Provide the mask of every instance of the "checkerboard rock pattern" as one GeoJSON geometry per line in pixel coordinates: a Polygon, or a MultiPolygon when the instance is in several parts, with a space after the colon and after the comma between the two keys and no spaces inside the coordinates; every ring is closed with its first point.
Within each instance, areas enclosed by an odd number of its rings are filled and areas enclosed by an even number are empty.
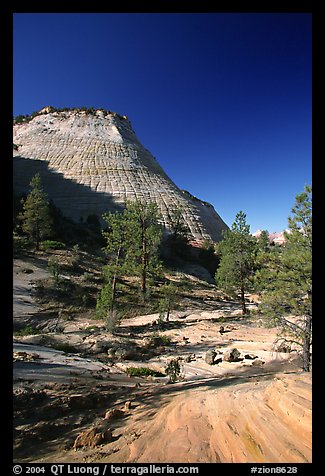
{"type": "MultiPolygon", "coordinates": [[[[192,240],[200,242],[204,240],[219,241],[222,237],[221,233],[227,226],[212,206],[179,189],[167,175],[152,154],[140,143],[127,117],[110,111],[98,110],[89,111],[77,109],[59,111],[47,106],[30,120],[14,124],[13,139],[13,148],[14,160],[13,169],[14,189],[16,193],[28,192],[30,180],[35,173],[40,172],[44,188],[49,196],[65,215],[79,222],[86,219],[88,215],[96,214],[100,219],[103,213],[120,209],[125,205],[126,200],[140,200],[157,203],[165,227],[168,232],[172,211],[179,208],[190,231],[192,240]]],[[[186,166],[186,156],[178,159],[186,166]]]]}

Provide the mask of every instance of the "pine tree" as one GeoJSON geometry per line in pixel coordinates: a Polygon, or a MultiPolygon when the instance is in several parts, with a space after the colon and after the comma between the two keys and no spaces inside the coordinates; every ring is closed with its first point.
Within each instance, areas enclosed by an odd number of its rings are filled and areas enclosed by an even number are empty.
{"type": "Polygon", "coordinates": [[[219,265],[216,274],[216,284],[228,294],[235,296],[239,293],[242,310],[243,315],[247,314],[247,310],[245,300],[245,293],[250,287],[254,268],[256,243],[250,232],[250,228],[246,221],[246,214],[241,211],[237,214],[232,227],[224,233],[224,237],[218,248],[218,252],[221,257],[219,265]]]}
{"type": "Polygon", "coordinates": [[[107,224],[107,229],[103,231],[103,235],[106,240],[106,245],[104,249],[108,257],[108,263],[104,268],[104,273],[111,288],[112,294],[110,304],[112,310],[115,302],[117,281],[124,275],[140,275],[141,289],[143,296],[147,293],[147,281],[148,275],[157,274],[161,268],[161,264],[158,255],[158,250],[162,234],[162,228],[159,222],[159,216],[156,204],[151,203],[145,204],[136,200],[136,202],[127,202],[124,212],[106,213],[103,217],[107,224]]]}
{"type": "Polygon", "coordinates": [[[142,296],[145,297],[147,289],[147,281],[148,275],[155,275],[160,273],[161,267],[161,263],[159,257],[159,246],[161,242],[162,234],[162,227],[159,221],[161,217],[158,212],[158,208],[156,204],[151,202],[147,203],[136,201],[134,202],[127,202],[127,213],[129,224],[130,235],[132,243],[129,249],[129,258],[133,259],[136,264],[136,268],[140,275],[142,296]]]}
{"type": "Polygon", "coordinates": [[[169,215],[169,227],[172,232],[171,238],[173,242],[177,243],[178,242],[188,243],[190,231],[184,219],[183,212],[184,211],[178,208],[171,211],[169,215]]]}
{"type": "Polygon", "coordinates": [[[23,209],[19,216],[19,219],[22,223],[22,230],[28,235],[30,240],[35,243],[36,250],[39,250],[39,246],[42,239],[46,236],[50,235],[52,228],[51,229],[52,221],[50,215],[49,204],[47,196],[42,187],[40,174],[37,173],[32,179],[30,183],[31,187],[31,191],[27,196],[26,200],[22,202],[23,209]]]}
{"type": "Polygon", "coordinates": [[[309,371],[311,363],[312,327],[312,190],[311,186],[306,186],[305,191],[296,197],[296,202],[291,211],[293,216],[288,218],[289,232],[285,233],[286,243],[281,247],[273,247],[269,253],[265,255],[264,266],[258,273],[257,277],[263,288],[260,310],[270,323],[279,326],[282,332],[283,338],[287,343],[298,345],[302,350],[303,371],[309,371]]]}
{"type": "Polygon", "coordinates": [[[160,292],[161,296],[162,296],[159,302],[160,318],[162,322],[165,319],[167,323],[169,321],[170,313],[173,307],[174,307],[178,304],[179,298],[176,285],[171,284],[165,284],[161,287],[160,292]]]}
{"type": "Polygon", "coordinates": [[[106,244],[104,250],[108,258],[108,263],[103,269],[105,277],[111,287],[106,289],[106,296],[109,292],[108,289],[110,289],[111,295],[109,302],[109,307],[112,312],[115,302],[116,294],[117,280],[123,276],[130,273],[130,266],[129,253],[132,240],[130,230],[130,224],[128,214],[125,209],[123,212],[105,213],[103,217],[107,224],[106,230],[103,230],[102,235],[106,240],[106,244]]]}

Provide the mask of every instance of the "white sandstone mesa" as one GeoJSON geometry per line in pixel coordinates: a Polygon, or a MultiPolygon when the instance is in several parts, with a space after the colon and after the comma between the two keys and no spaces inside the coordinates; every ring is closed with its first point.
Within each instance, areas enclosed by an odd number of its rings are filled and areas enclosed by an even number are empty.
{"type": "MultiPolygon", "coordinates": [[[[64,214],[78,222],[90,215],[95,214],[100,218],[102,214],[119,208],[124,205],[126,200],[140,200],[155,202],[163,218],[163,223],[167,230],[173,210],[180,209],[194,241],[212,240],[219,241],[222,237],[221,232],[228,228],[212,206],[179,189],[167,175],[154,157],[138,140],[127,117],[116,113],[100,109],[91,111],[76,109],[57,111],[49,106],[42,109],[30,120],[14,124],[13,136],[14,148],[14,164],[13,168],[14,188],[15,193],[28,192],[31,177],[39,171],[44,188],[56,206],[60,208],[64,214]]],[[[180,157],[185,166],[187,157],[180,157]]]]}

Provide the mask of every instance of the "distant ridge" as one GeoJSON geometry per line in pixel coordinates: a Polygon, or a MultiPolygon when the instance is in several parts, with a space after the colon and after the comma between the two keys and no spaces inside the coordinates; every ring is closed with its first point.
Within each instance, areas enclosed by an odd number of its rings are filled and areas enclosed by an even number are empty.
{"type": "MultiPolygon", "coordinates": [[[[286,230],[278,232],[275,232],[269,233],[269,240],[271,243],[278,244],[284,244],[286,240],[284,233],[290,233],[290,231],[291,230],[287,229],[286,230]]],[[[257,238],[260,236],[262,231],[261,230],[257,230],[253,235],[254,236],[257,238]]]]}

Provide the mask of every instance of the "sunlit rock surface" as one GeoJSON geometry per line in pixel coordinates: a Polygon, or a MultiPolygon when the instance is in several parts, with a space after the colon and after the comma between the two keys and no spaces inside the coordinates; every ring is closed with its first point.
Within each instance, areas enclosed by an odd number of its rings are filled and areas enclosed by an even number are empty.
{"type": "MultiPolygon", "coordinates": [[[[14,149],[14,164],[13,168],[14,188],[15,193],[28,192],[31,178],[38,171],[41,175],[43,186],[55,204],[69,217],[76,221],[85,220],[88,215],[95,214],[100,218],[104,212],[120,209],[124,206],[126,200],[139,200],[156,202],[163,218],[163,224],[168,229],[172,212],[176,209],[181,209],[184,219],[190,230],[193,240],[201,241],[206,239],[217,241],[221,240],[221,233],[227,226],[211,205],[179,189],[166,174],[151,153],[144,148],[136,136],[127,117],[109,111],[99,110],[93,112],[78,110],[57,111],[50,107],[46,107],[30,120],[14,125],[13,137],[14,149]]],[[[186,156],[180,158],[186,167],[186,156]]]]}

